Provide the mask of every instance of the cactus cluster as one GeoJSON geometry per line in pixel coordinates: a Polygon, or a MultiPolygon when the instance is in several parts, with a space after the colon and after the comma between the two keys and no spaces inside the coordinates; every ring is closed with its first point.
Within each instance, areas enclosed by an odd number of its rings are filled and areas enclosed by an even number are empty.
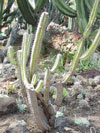
{"type": "MultiPolygon", "coordinates": [[[[43,118],[39,112],[39,108],[37,100],[37,96],[44,105],[45,103],[45,106],[48,106],[49,102],[49,97],[50,79],[50,73],[54,73],[55,71],[58,67],[62,56],[59,54],[58,53],[57,58],[53,67],[51,68],[53,69],[46,69],[44,79],[44,81],[42,80],[39,81],[37,75],[34,73],[37,66],[38,61],[42,44],[43,36],[44,38],[45,31],[48,21],[48,13],[44,12],[43,12],[40,18],[40,20],[37,29],[33,44],[33,46],[32,44],[33,37],[33,33],[27,33],[29,32],[24,33],[22,44],[22,49],[17,51],[17,55],[11,45],[8,49],[8,55],[10,62],[14,65],[16,65],[17,70],[19,74],[18,77],[20,79],[21,83],[22,92],[24,97],[26,97],[27,101],[25,102],[29,103],[26,105],[30,106],[32,113],[34,113],[36,117],[36,121],[38,126],[41,130],[49,130],[50,128],[50,127],[47,121],[43,118]],[[41,88],[44,88],[44,98],[42,98],[40,92],[41,88]],[[30,54],[31,45],[32,45],[32,47],[31,56],[30,54]],[[30,59],[29,61],[29,57],[30,55],[30,59]]],[[[61,104],[61,100],[57,100],[56,99],[56,104],[59,105],[59,101],[60,101],[61,104]]],[[[60,88],[60,92],[61,90],[63,88],[60,88]]]]}
{"type": "MultiPolygon", "coordinates": [[[[46,69],[44,80],[45,81],[40,80],[39,83],[37,77],[34,73],[36,69],[40,53],[42,44],[43,36],[44,38],[45,31],[48,21],[48,13],[44,12],[43,12],[40,18],[35,37],[32,47],[32,51],[31,54],[30,59],[29,61],[30,50],[33,38],[33,34],[31,33],[25,33],[23,37],[22,48],[21,50],[17,52],[16,57],[15,56],[14,51],[12,47],[9,47],[8,52],[8,57],[12,64],[16,65],[20,76],[19,76],[23,84],[22,88],[27,95],[28,104],[30,107],[32,112],[36,118],[36,120],[38,127],[43,131],[51,129],[48,123],[47,117],[44,115],[40,113],[40,106],[39,108],[38,103],[37,96],[44,106],[48,108],[49,92],[49,88],[50,84],[49,83],[50,73],[52,73],[53,74],[58,67],[61,59],[63,57],[59,54],[58,53],[57,58],[54,65],[51,69],[46,69]],[[40,91],[40,90],[43,86],[44,88],[44,98],[41,96],[40,91]],[[29,62],[28,65],[27,67],[27,62],[29,62]],[[37,87],[36,85],[37,83],[37,87]]],[[[87,24],[83,33],[83,37],[79,40],[78,44],[78,48],[74,58],[71,65],[69,72],[63,77],[62,83],[58,82],[57,87],[58,85],[57,93],[57,97],[55,101],[56,105],[60,105],[62,101],[63,89],[62,84],[63,83],[65,83],[69,81],[80,59],[81,60],[89,58],[96,48],[97,45],[100,40],[100,28],[98,31],[92,44],[88,50],[81,56],[82,52],[82,49],[84,45],[84,43],[89,36],[91,32],[97,13],[99,2],[99,0],[95,0],[92,11],[91,12],[88,23],[87,24]]],[[[70,14],[71,15],[72,15],[72,13],[74,18],[76,14],[77,13],[62,4],[61,0],[52,0],[57,3],[59,1],[63,8],[63,12],[67,11],[71,11],[70,14]]],[[[30,13],[32,12],[31,9],[35,8],[34,1],[32,5],[30,3],[30,13]]],[[[41,3],[38,3],[38,8],[40,8],[39,4],[41,3]]],[[[31,22],[29,23],[33,25],[34,21],[32,24],[31,22]]],[[[26,1],[22,0],[23,1],[22,3],[26,1]]],[[[58,3],[57,7],[59,5],[58,3]]],[[[38,0],[36,1],[39,2],[38,0]]],[[[83,0],[79,0],[81,1],[83,0]]]]}
{"type": "MultiPolygon", "coordinates": [[[[37,84],[36,88],[33,86],[35,85],[37,81],[36,82],[37,78],[35,74],[34,76],[34,71],[36,67],[37,62],[38,64],[38,59],[40,54],[40,50],[41,48],[42,42],[45,32],[46,27],[48,22],[48,14],[45,12],[41,15],[40,20],[37,29],[33,45],[31,54],[29,66],[27,66],[27,63],[29,59],[31,44],[32,46],[33,34],[31,33],[29,34],[28,32],[24,33],[22,44],[22,49],[17,51],[16,57],[14,53],[13,47],[10,46],[8,49],[8,55],[9,59],[12,64],[16,65],[17,69],[18,72],[20,76],[19,76],[21,81],[22,81],[23,86],[21,86],[24,91],[23,91],[27,96],[28,106],[30,106],[30,108],[33,114],[35,114],[36,118],[36,120],[38,127],[42,130],[48,130],[50,128],[48,124],[41,115],[39,111],[39,109],[37,99],[37,92],[38,94],[40,90],[43,85],[43,81],[39,81],[37,84]]],[[[25,96],[24,93],[23,95],[25,96]]]]}

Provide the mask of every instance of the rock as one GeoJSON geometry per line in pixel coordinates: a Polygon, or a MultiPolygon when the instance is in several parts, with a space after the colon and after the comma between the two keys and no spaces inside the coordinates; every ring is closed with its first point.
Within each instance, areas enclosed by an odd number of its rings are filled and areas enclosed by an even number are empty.
{"type": "Polygon", "coordinates": [[[14,123],[11,123],[9,127],[6,129],[5,133],[29,133],[29,132],[25,125],[22,124],[17,122],[12,122],[14,123]]]}
{"type": "Polygon", "coordinates": [[[57,118],[55,121],[55,125],[54,126],[55,128],[67,126],[68,124],[67,118],[65,117],[63,118],[57,118]]]}
{"type": "Polygon", "coordinates": [[[14,113],[18,111],[16,100],[14,97],[3,97],[5,98],[0,98],[0,116],[5,115],[10,113],[14,113]]]}

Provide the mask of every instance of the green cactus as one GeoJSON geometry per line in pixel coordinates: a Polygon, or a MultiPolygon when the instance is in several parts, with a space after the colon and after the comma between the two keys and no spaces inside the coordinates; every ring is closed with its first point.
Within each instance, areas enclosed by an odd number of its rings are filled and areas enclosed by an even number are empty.
{"type": "MultiPolygon", "coordinates": [[[[89,10],[91,11],[93,7],[94,1],[95,0],[85,0],[85,3],[89,10]]],[[[98,7],[97,14],[97,18],[100,18],[100,8],[99,8],[98,7]]],[[[99,6],[100,7],[100,4],[99,6]]]]}
{"type": "Polygon", "coordinates": [[[52,68],[51,67],[51,72],[54,73],[56,69],[57,69],[60,63],[62,56],[61,54],[58,54],[55,62],[52,68]]]}
{"type": "Polygon", "coordinates": [[[100,41],[100,29],[99,29],[91,45],[87,51],[80,57],[80,60],[86,60],[87,59],[93,54],[97,47],[100,41]]]}
{"type": "Polygon", "coordinates": [[[40,80],[35,90],[38,94],[39,93],[41,89],[42,87],[43,89],[43,84],[44,84],[43,80],[40,80]]]}
{"type": "MultiPolygon", "coordinates": [[[[69,3],[66,4],[64,1],[65,0],[52,0],[53,3],[61,13],[72,18],[75,17],[77,17],[77,21],[79,26],[80,32],[83,34],[87,26],[89,19],[89,9],[91,12],[93,7],[94,1],[95,0],[72,0],[72,1],[74,4],[73,8],[72,6],[68,6],[70,5],[70,0],[69,3]],[[75,7],[76,5],[76,9],[75,7]]],[[[98,8],[96,15],[99,19],[100,17],[100,9],[98,8]]],[[[99,5],[99,2],[98,3],[99,5]]]]}
{"type": "Polygon", "coordinates": [[[43,38],[45,34],[45,30],[48,23],[47,19],[46,15],[47,17],[47,14],[43,14],[43,15],[40,19],[39,23],[40,27],[39,25],[36,32],[36,34],[34,42],[32,49],[32,53],[30,59],[30,70],[31,80],[33,75],[33,74],[35,70],[36,66],[38,62],[39,57],[41,48],[43,38]]]}
{"type": "Polygon", "coordinates": [[[27,23],[32,25],[35,26],[36,26],[37,22],[37,13],[41,8],[42,7],[45,5],[46,0],[40,0],[42,1],[38,0],[31,0],[33,1],[27,0],[17,0],[18,6],[23,16],[27,23]]]}
{"type": "Polygon", "coordinates": [[[56,6],[59,11],[65,15],[72,17],[76,17],[76,11],[73,9],[68,6],[70,5],[65,4],[63,0],[52,0],[53,4],[56,6]]]}
{"type": "Polygon", "coordinates": [[[38,79],[38,78],[36,74],[33,74],[33,75],[32,79],[31,84],[33,84],[34,87],[37,83],[38,79]]]}
{"type": "Polygon", "coordinates": [[[89,14],[87,10],[85,9],[87,8],[85,4],[84,0],[75,0],[76,2],[77,16],[78,23],[81,33],[83,33],[85,29],[86,25],[87,27],[88,19],[89,15],[87,14],[89,14]]]}
{"type": "MultiPolygon", "coordinates": [[[[79,59],[82,53],[82,49],[85,41],[89,36],[91,32],[92,27],[94,23],[97,11],[99,2],[99,0],[95,0],[95,1],[91,14],[89,18],[89,21],[87,25],[83,34],[83,37],[79,40],[78,44],[78,48],[74,58],[71,65],[68,75],[66,74],[65,76],[64,74],[63,83],[65,83],[69,81],[71,77],[74,72],[74,70],[75,70],[77,65],[79,61],[79,59]]],[[[94,41],[97,42],[98,42],[98,40],[94,41]]],[[[93,44],[92,47],[94,46],[93,44]]],[[[98,39],[97,37],[96,39],[98,39]]]]}

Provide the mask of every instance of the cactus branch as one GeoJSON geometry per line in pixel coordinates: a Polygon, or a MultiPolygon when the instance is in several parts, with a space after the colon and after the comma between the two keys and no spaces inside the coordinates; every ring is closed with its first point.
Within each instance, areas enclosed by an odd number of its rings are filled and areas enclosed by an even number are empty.
{"type": "Polygon", "coordinates": [[[49,99],[49,95],[50,81],[50,73],[49,69],[46,69],[45,73],[44,82],[44,99],[46,104],[48,104],[49,99]]]}
{"type": "Polygon", "coordinates": [[[51,70],[52,73],[54,73],[56,69],[57,69],[60,63],[62,56],[61,54],[58,54],[56,58],[56,60],[51,70]]]}
{"type": "Polygon", "coordinates": [[[85,60],[89,58],[93,53],[96,49],[98,45],[98,44],[100,41],[100,29],[99,29],[94,40],[93,41],[93,42],[90,47],[80,58],[80,60],[85,60]]]}
{"type": "Polygon", "coordinates": [[[30,62],[30,68],[31,80],[35,69],[38,62],[39,57],[41,48],[42,42],[45,32],[46,27],[48,22],[48,13],[44,12],[40,18],[40,19],[37,30],[35,37],[34,43],[32,48],[32,52],[30,62]]]}

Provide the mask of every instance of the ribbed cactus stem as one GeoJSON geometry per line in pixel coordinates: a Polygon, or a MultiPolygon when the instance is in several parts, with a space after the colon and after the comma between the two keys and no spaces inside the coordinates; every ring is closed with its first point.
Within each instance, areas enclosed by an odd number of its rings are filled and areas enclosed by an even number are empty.
{"type": "Polygon", "coordinates": [[[99,42],[100,42],[100,29],[99,29],[94,40],[93,41],[90,47],[80,58],[80,60],[86,60],[87,59],[93,54],[97,47],[99,42]]]}
{"type": "Polygon", "coordinates": [[[100,1],[99,0],[95,0],[92,11],[91,12],[90,16],[89,21],[85,29],[85,31],[83,35],[83,36],[85,39],[88,38],[88,37],[90,34],[92,27],[92,26],[94,23],[96,17],[98,6],[100,1]]]}
{"type": "Polygon", "coordinates": [[[36,5],[35,12],[39,11],[39,9],[40,9],[45,5],[46,1],[47,0],[40,0],[42,1],[38,0],[36,1],[36,5]]]}
{"type": "Polygon", "coordinates": [[[30,60],[30,74],[32,79],[32,76],[36,67],[36,65],[37,65],[40,53],[42,44],[42,40],[43,40],[45,34],[45,30],[48,23],[48,14],[49,13],[45,12],[41,15],[40,19],[37,29],[34,42],[33,44],[31,57],[30,60]]]}
{"type": "MultiPolygon", "coordinates": [[[[25,48],[26,52],[26,56],[27,54],[26,59],[26,64],[29,58],[30,53],[30,49],[32,45],[33,37],[34,39],[34,34],[32,33],[29,34],[28,32],[27,37],[28,39],[26,45],[25,43],[26,49],[25,48]]],[[[31,28],[31,27],[30,26],[30,28],[31,28]]]]}
{"type": "Polygon", "coordinates": [[[57,92],[57,96],[55,102],[55,103],[57,106],[61,106],[63,98],[63,87],[61,82],[57,82],[59,83],[56,83],[57,92]]]}
{"type": "MultiPolygon", "coordinates": [[[[28,37],[27,39],[28,34],[26,33],[24,33],[22,45],[22,49],[21,62],[21,73],[23,82],[26,88],[30,88],[34,87],[30,84],[29,83],[28,78],[26,65],[27,63],[28,55],[26,51],[29,49],[27,49],[28,45],[28,37]]],[[[29,45],[29,47],[30,47],[30,46],[29,45]]]]}
{"type": "Polygon", "coordinates": [[[70,68],[69,73],[68,75],[64,76],[63,81],[63,83],[65,83],[69,81],[72,75],[73,74],[76,67],[79,61],[79,59],[81,55],[83,46],[85,41],[88,37],[89,36],[93,25],[95,20],[97,10],[99,2],[99,0],[95,0],[94,5],[92,11],[90,15],[89,21],[87,27],[85,29],[83,36],[79,41],[78,43],[78,47],[77,51],[73,60],[70,68]]]}
{"type": "Polygon", "coordinates": [[[36,74],[34,74],[32,78],[31,84],[33,85],[33,86],[37,84],[38,78],[36,74]]]}
{"type": "Polygon", "coordinates": [[[43,87],[43,83],[44,84],[43,80],[40,80],[35,90],[38,94],[43,87]]]}
{"type": "Polygon", "coordinates": [[[49,100],[49,95],[50,81],[50,73],[49,69],[46,69],[45,73],[44,82],[44,99],[46,104],[48,104],[49,100]]]}
{"type": "Polygon", "coordinates": [[[8,55],[9,61],[12,63],[10,64],[17,65],[16,57],[15,56],[15,52],[12,46],[9,46],[8,49],[8,55]]]}
{"type": "Polygon", "coordinates": [[[52,73],[54,73],[59,66],[62,56],[61,54],[58,54],[56,58],[55,62],[51,70],[52,73]]]}
{"type": "MultiPolygon", "coordinates": [[[[25,98],[27,95],[28,103],[27,105],[30,107],[32,113],[35,117],[36,118],[36,122],[40,130],[45,131],[50,129],[50,127],[48,123],[48,121],[45,116],[44,111],[41,110],[41,114],[40,111],[40,107],[38,107],[37,94],[35,93],[39,93],[42,87],[44,82],[41,79],[39,82],[35,90],[34,87],[31,81],[32,81],[33,71],[35,67],[34,68],[34,63],[36,67],[39,56],[41,48],[41,44],[45,33],[45,29],[47,24],[48,16],[47,12],[43,13],[41,18],[39,24],[36,34],[36,36],[33,46],[34,44],[32,51],[30,67],[29,67],[31,71],[31,79],[29,74],[28,73],[29,68],[28,70],[27,62],[29,58],[30,50],[31,47],[33,34],[31,34],[25,33],[23,37],[22,48],[22,50],[18,51],[17,54],[17,67],[19,74],[19,78],[21,82],[22,85],[21,86],[22,89],[24,94],[23,95],[25,98]]],[[[13,60],[13,52],[11,51],[12,52],[10,56],[13,60]]],[[[11,48],[8,52],[10,53],[10,50],[12,50],[11,48]]]]}

